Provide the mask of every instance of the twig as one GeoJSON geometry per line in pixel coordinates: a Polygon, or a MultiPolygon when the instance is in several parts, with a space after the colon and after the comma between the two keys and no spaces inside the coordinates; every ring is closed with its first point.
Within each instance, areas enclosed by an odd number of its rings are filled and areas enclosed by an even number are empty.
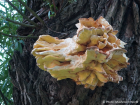
{"type": "Polygon", "coordinates": [[[31,27],[35,28],[35,26],[34,25],[30,25],[22,23],[15,21],[12,20],[8,18],[6,18],[7,21],[17,24],[27,27],[31,27]]]}
{"type": "Polygon", "coordinates": [[[4,6],[4,5],[0,3],[0,5],[6,9],[8,9],[8,8],[4,6]]]}
{"type": "MultiPolygon", "coordinates": [[[[6,100],[11,104],[13,104],[13,102],[3,95],[5,97],[5,101],[6,100]]],[[[3,92],[1,91],[0,89],[1,93],[3,92]]]]}
{"type": "Polygon", "coordinates": [[[18,36],[10,35],[0,32],[0,34],[4,35],[5,36],[18,38],[38,38],[38,36],[18,36]]]}
{"type": "Polygon", "coordinates": [[[6,97],[5,98],[9,103],[13,105],[13,102],[6,97]]]}
{"type": "Polygon", "coordinates": [[[56,8],[54,0],[52,0],[54,8],[54,12],[56,13],[56,8]]]}
{"type": "Polygon", "coordinates": [[[6,101],[5,97],[1,90],[0,89],[0,94],[2,98],[2,100],[3,100],[5,105],[8,105],[6,101]]]}
{"type": "Polygon", "coordinates": [[[1,45],[0,46],[4,51],[4,52],[12,58],[12,56],[6,51],[5,50],[1,45]]]}
{"type": "Polygon", "coordinates": [[[38,25],[33,21],[31,20],[26,16],[19,10],[18,9],[18,8],[13,5],[9,0],[5,0],[19,13],[26,19],[31,23],[36,26],[38,25]]]}
{"type": "Polygon", "coordinates": [[[30,27],[35,28],[35,26],[34,25],[30,25],[22,23],[15,21],[12,20],[8,18],[3,17],[5,16],[0,15],[2,18],[10,22],[21,25],[26,27],[30,27]]]}
{"type": "Polygon", "coordinates": [[[61,12],[66,6],[69,2],[68,0],[60,10],[59,13],[61,13],[61,12]]]}
{"type": "Polygon", "coordinates": [[[20,0],[18,0],[21,4],[25,6],[27,10],[33,14],[43,25],[44,23],[44,21],[31,9],[22,1],[20,0]]]}

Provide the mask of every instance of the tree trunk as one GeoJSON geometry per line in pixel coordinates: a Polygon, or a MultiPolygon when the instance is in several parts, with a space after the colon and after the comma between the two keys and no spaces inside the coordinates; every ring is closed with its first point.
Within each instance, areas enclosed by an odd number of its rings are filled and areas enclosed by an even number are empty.
{"type": "MultiPolygon", "coordinates": [[[[140,31],[140,17],[139,19],[140,14],[139,10],[140,4],[140,0],[79,0],[71,2],[71,3],[66,0],[55,0],[55,4],[58,8],[56,16],[54,18],[48,19],[48,13],[41,14],[40,17],[45,21],[45,26],[41,26],[35,29],[35,31],[31,28],[21,27],[17,30],[18,34],[23,35],[27,35],[31,33],[35,36],[38,36],[42,34],[48,34],[55,37],[62,38],[73,37],[76,33],[77,28],[75,26],[79,18],[87,17],[92,17],[96,19],[100,16],[102,16],[112,25],[114,29],[120,31],[116,36],[128,44],[124,47],[128,51],[127,55],[130,59],[129,61],[130,65],[126,68],[119,71],[119,75],[121,75],[124,79],[123,81],[117,84],[111,82],[107,83],[102,87],[98,87],[94,90],[86,89],[81,85],[76,85],[74,81],[70,79],[66,79],[58,81],[49,74],[49,73],[38,68],[36,64],[36,59],[31,55],[31,51],[33,48],[33,43],[37,40],[31,39],[25,40],[25,44],[23,47],[23,53],[21,54],[16,50],[11,61],[10,62],[11,68],[9,72],[13,86],[14,84],[13,91],[13,97],[15,105],[105,105],[115,105],[118,100],[118,102],[129,101],[121,104],[124,105],[136,105],[134,104],[140,105],[140,70],[139,72],[140,66],[140,35],[139,37],[140,31]],[[133,101],[134,103],[129,102],[133,101]]],[[[28,0],[28,6],[31,7],[34,11],[43,10],[47,11],[49,7],[45,6],[40,7],[43,3],[43,1],[34,0],[28,0]]],[[[39,24],[39,22],[35,17],[34,21],[39,24]]],[[[30,15],[28,11],[26,9],[26,15],[30,15]]]]}

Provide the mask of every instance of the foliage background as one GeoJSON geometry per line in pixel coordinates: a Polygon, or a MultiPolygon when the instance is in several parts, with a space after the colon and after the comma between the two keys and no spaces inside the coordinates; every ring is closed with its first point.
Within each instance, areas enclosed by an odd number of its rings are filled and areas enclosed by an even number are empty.
{"type": "MultiPolygon", "coordinates": [[[[0,104],[4,104],[2,96],[3,94],[8,104],[9,103],[11,105],[13,100],[12,95],[12,84],[10,80],[9,74],[8,73],[9,65],[9,61],[11,58],[13,54],[13,51],[16,50],[20,51],[21,54],[22,52],[22,44],[24,44],[24,41],[20,38],[11,37],[3,35],[2,33],[4,33],[8,35],[14,36],[18,36],[16,32],[16,31],[19,26],[20,25],[7,21],[6,22],[6,18],[8,18],[12,20],[16,20],[17,22],[21,22],[23,21],[23,17],[4,0],[4,1],[1,0],[0,3],[0,35],[0,92],[1,90],[0,99],[0,104]]],[[[24,13],[25,8],[17,1],[13,0],[11,0],[11,3],[17,7],[20,11],[24,13]]]]}

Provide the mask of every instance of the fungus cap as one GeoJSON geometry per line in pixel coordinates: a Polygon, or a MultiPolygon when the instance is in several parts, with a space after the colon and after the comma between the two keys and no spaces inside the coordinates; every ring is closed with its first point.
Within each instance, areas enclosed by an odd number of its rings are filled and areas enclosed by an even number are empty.
{"type": "Polygon", "coordinates": [[[96,86],[103,86],[105,82],[106,83],[110,81],[113,82],[118,82],[123,80],[123,78],[122,77],[118,75],[117,71],[121,70],[123,68],[127,67],[128,63],[128,59],[125,54],[127,52],[124,48],[125,43],[119,39],[114,35],[116,35],[118,31],[117,30],[113,30],[112,26],[102,17],[101,17],[95,21],[93,18],[80,18],[78,24],[76,24],[77,28],[78,28],[77,33],[73,38],[61,39],[47,35],[41,35],[34,45],[34,50],[33,48],[32,53],[36,58],[37,63],[38,67],[50,73],[52,77],[57,78],[57,80],[61,80],[64,79],[69,78],[73,79],[76,83],[78,85],[84,85],[85,88],[89,88],[93,90],[94,90],[96,86]]]}

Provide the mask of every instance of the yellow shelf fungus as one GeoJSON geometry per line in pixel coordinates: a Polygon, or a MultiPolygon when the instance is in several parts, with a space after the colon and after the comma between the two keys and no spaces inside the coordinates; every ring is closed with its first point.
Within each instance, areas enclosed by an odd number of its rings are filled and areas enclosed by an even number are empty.
{"type": "Polygon", "coordinates": [[[76,83],[78,85],[84,85],[85,88],[89,88],[93,90],[94,90],[96,86],[102,86],[107,82],[111,81],[112,82],[118,82],[123,80],[123,78],[117,74],[117,70],[118,71],[123,68],[127,67],[128,63],[128,59],[125,54],[126,52],[124,48],[125,43],[119,39],[114,35],[116,35],[118,31],[117,30],[113,30],[112,26],[102,17],[101,17],[95,21],[93,18],[80,18],[78,24],[76,24],[77,28],[78,28],[77,33],[73,38],[61,39],[47,35],[41,35],[34,45],[34,49],[32,50],[32,54],[36,57],[37,65],[40,68],[50,73],[52,77],[57,78],[57,80],[61,80],[64,79],[69,78],[73,79],[76,83]]]}

